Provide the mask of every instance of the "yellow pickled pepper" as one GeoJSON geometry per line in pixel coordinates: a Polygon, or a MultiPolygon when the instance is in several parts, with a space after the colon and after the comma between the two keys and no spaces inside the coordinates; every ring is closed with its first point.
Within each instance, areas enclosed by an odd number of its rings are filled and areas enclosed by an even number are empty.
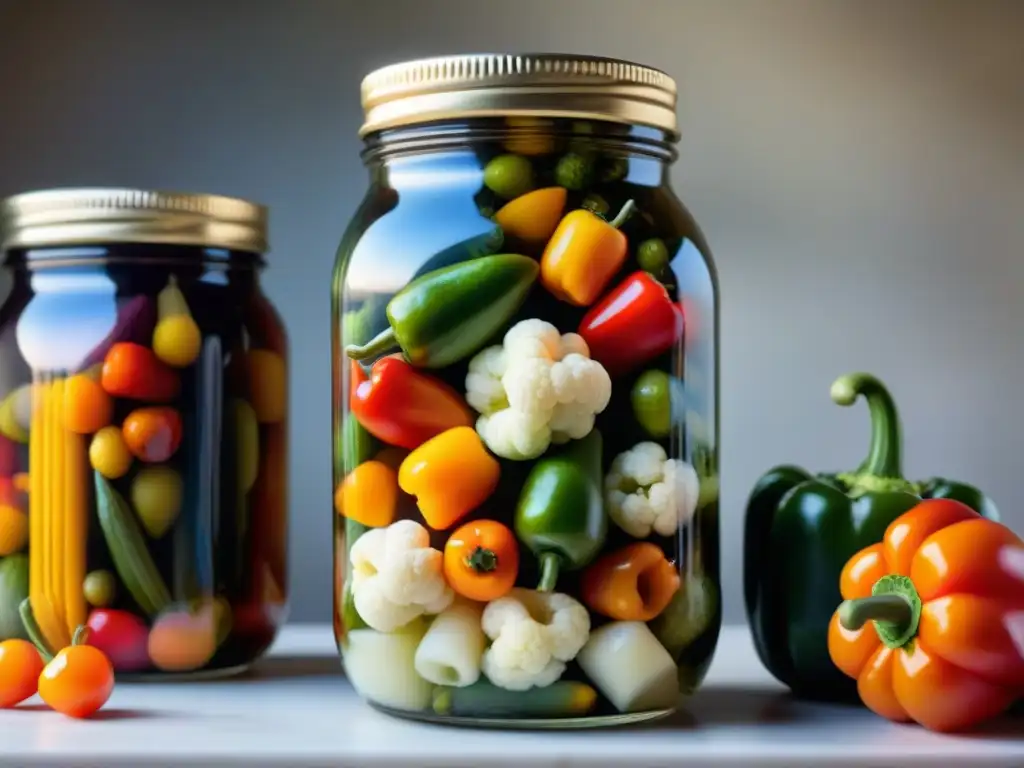
{"type": "Polygon", "coordinates": [[[626,203],[613,221],[607,222],[591,211],[584,209],[572,211],[563,218],[548,242],[541,258],[540,280],[547,290],[558,299],[579,307],[588,306],[597,300],[608,283],[621,268],[628,255],[628,239],[619,229],[635,210],[635,203],[631,200],[626,203]]]}
{"type": "Polygon", "coordinates": [[[201,333],[192,316],[174,275],[170,275],[167,284],[159,293],[157,299],[158,321],[153,333],[152,346],[154,354],[163,362],[173,367],[185,367],[195,362],[199,355],[202,343],[201,333]]]}

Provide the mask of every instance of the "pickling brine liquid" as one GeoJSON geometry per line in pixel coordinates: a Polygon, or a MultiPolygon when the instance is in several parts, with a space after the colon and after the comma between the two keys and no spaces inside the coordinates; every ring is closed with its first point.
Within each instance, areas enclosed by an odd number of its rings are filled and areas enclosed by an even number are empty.
{"type": "Polygon", "coordinates": [[[87,642],[104,650],[120,675],[220,675],[247,665],[268,647],[284,617],[286,517],[286,340],[279,319],[256,285],[253,266],[245,256],[195,248],[120,245],[13,252],[7,258],[18,278],[0,318],[0,639],[26,636],[48,655],[68,645],[78,626],[88,627],[87,642]]]}
{"type": "Polygon", "coordinates": [[[530,129],[496,119],[394,131],[367,147],[372,186],[340,247],[334,280],[334,391],[335,630],[348,677],[360,695],[379,708],[409,717],[490,724],[568,727],[641,720],[664,715],[700,683],[712,656],[720,625],[717,430],[716,280],[703,236],[664,181],[667,158],[653,129],[576,121],[540,121],[530,129]],[[422,152],[437,135],[451,139],[422,152]]]}

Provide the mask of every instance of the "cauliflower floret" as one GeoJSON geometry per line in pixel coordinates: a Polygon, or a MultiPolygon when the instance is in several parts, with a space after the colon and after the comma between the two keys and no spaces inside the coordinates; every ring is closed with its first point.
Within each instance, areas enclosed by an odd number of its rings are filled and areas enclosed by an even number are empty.
{"type": "Polygon", "coordinates": [[[477,420],[476,429],[481,438],[491,451],[497,455],[508,459],[523,460],[538,456],[545,451],[551,441],[551,428],[546,422],[510,408],[504,408],[491,415],[483,415],[477,420]]]}
{"type": "Polygon", "coordinates": [[[482,615],[482,630],[493,641],[483,657],[482,670],[491,683],[508,690],[521,691],[553,684],[565,672],[566,662],[573,660],[589,639],[590,627],[589,615],[582,604],[565,594],[539,592],[515,587],[506,595],[488,604],[482,615]]]}
{"type": "Polygon", "coordinates": [[[593,429],[595,416],[606,408],[611,396],[611,380],[603,365],[589,358],[589,349],[583,338],[575,333],[559,334],[554,325],[538,319],[528,319],[518,323],[506,333],[502,345],[485,348],[470,361],[466,382],[467,402],[480,413],[476,428],[488,448],[500,457],[517,460],[531,459],[541,455],[550,445],[584,437],[593,429]]]}
{"type": "Polygon", "coordinates": [[[678,459],[669,459],[664,449],[654,442],[642,442],[615,457],[605,481],[605,498],[609,516],[625,532],[638,539],[646,538],[654,532],[662,536],[670,536],[691,519],[696,510],[699,496],[699,479],[693,465],[678,459]]]}
{"type": "Polygon", "coordinates": [[[467,401],[472,408],[481,413],[494,412],[508,407],[508,401],[501,381],[506,369],[506,357],[503,347],[493,346],[485,349],[470,361],[466,381],[467,401]]]}
{"type": "Polygon", "coordinates": [[[443,577],[443,553],[430,547],[429,533],[423,526],[411,520],[400,520],[385,528],[371,529],[358,538],[350,551],[352,567],[352,592],[356,611],[369,627],[380,632],[392,632],[422,615],[439,613],[451,604],[454,594],[443,577]]]}

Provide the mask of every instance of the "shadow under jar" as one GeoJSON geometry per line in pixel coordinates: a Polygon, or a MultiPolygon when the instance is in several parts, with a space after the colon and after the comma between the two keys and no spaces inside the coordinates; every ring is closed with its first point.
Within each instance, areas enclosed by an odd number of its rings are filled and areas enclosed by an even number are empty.
{"type": "Polygon", "coordinates": [[[379,70],[363,80],[365,158],[371,185],[339,248],[333,284],[335,579],[335,634],[350,682],[373,707],[405,717],[502,727],[590,727],[641,721],[667,715],[704,677],[720,629],[717,440],[717,280],[703,235],[668,185],[669,167],[675,157],[675,85],[664,73],[629,63],[584,57],[476,55],[406,63],[379,70]]]}
{"type": "Polygon", "coordinates": [[[5,265],[15,275],[15,288],[2,310],[0,370],[24,369],[27,382],[8,393],[0,406],[0,433],[16,442],[26,470],[11,482],[26,519],[26,540],[17,582],[5,577],[7,557],[0,564],[0,612],[21,617],[21,629],[47,656],[72,642],[79,627],[86,626],[84,641],[105,650],[120,676],[220,676],[244,669],[268,648],[285,616],[287,338],[277,313],[261,291],[258,278],[266,248],[266,212],[261,206],[229,198],[114,189],[71,189],[27,193],[6,200],[0,209],[5,265]]]}

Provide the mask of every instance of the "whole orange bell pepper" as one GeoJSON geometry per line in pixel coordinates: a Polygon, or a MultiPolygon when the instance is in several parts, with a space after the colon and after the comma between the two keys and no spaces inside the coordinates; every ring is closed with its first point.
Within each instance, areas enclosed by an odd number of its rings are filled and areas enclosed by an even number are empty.
{"type": "Polygon", "coordinates": [[[593,611],[612,619],[623,621],[650,621],[663,612],[680,586],[681,580],[676,566],[669,562],[661,548],[649,542],[635,542],[596,560],[583,572],[581,587],[582,600],[593,611]]]}
{"type": "Polygon", "coordinates": [[[934,731],[961,730],[1002,713],[1024,689],[1024,575],[1013,573],[1010,563],[1024,554],[1024,542],[1003,525],[984,518],[959,501],[932,498],[917,505],[889,524],[882,542],[866,547],[850,559],[841,573],[840,590],[844,600],[831,619],[828,644],[832,661],[844,674],[856,679],[861,701],[874,712],[893,721],[914,721],[934,731]]]}
{"type": "Polygon", "coordinates": [[[599,297],[604,288],[625,262],[628,251],[627,238],[619,229],[636,209],[631,199],[626,203],[613,221],[607,222],[591,211],[584,209],[572,211],[563,218],[545,248],[540,263],[540,279],[545,288],[558,299],[577,306],[589,306],[599,297]]]}
{"type": "Polygon", "coordinates": [[[500,473],[500,464],[485,449],[480,437],[472,427],[455,427],[439,434],[416,448],[403,460],[398,473],[399,486],[406,493],[417,497],[417,505],[426,523],[434,530],[446,530],[483,503],[496,489],[500,473]]]}

